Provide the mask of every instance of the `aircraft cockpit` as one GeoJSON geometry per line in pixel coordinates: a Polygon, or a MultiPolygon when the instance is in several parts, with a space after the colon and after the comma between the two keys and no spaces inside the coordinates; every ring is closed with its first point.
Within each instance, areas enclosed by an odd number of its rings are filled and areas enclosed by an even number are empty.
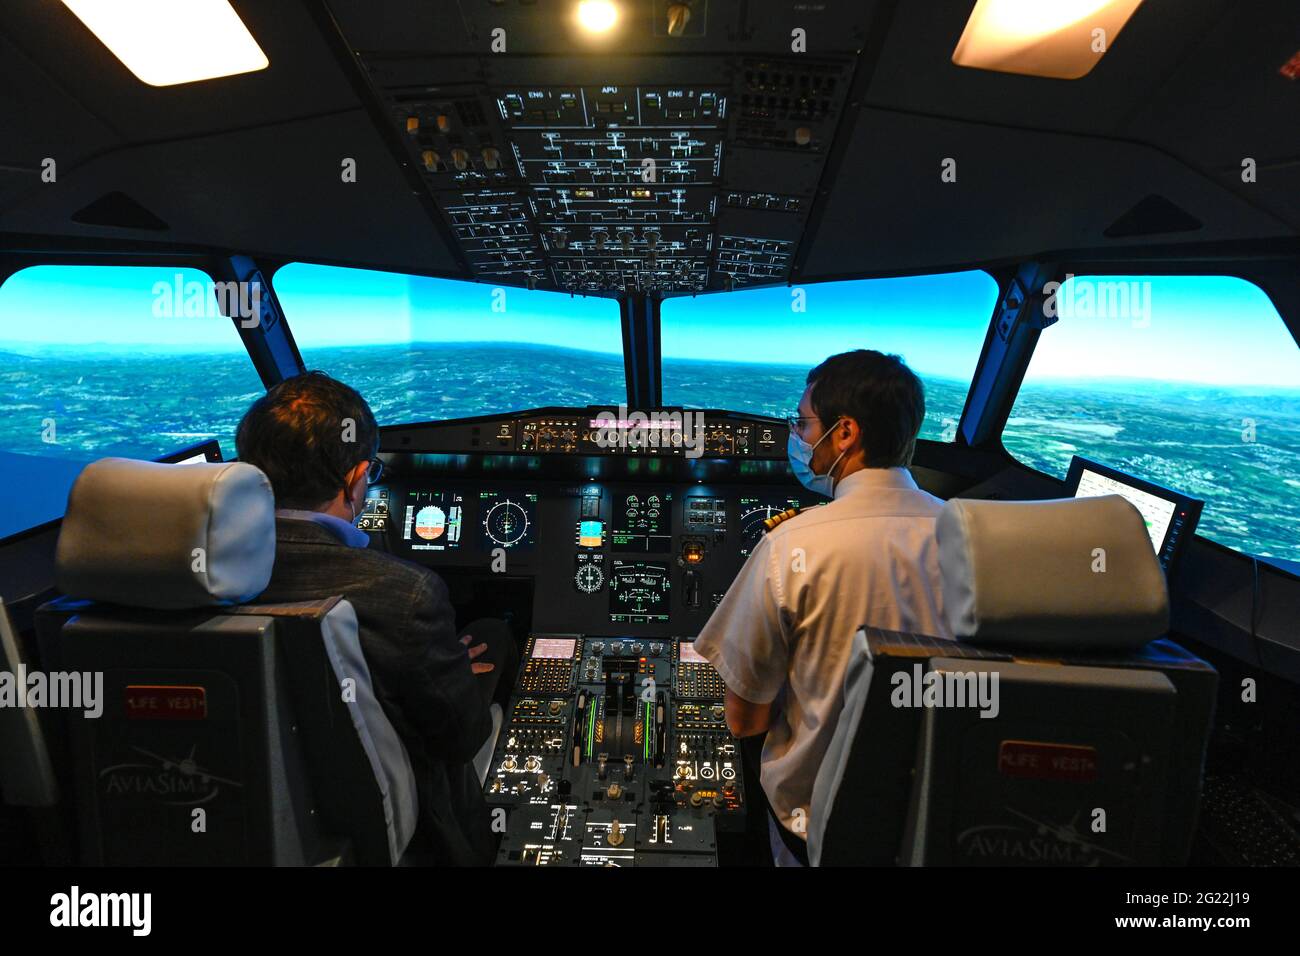
{"type": "MultiPolygon", "coordinates": [[[[805,3],[792,0],[175,0],[48,0],[0,10],[0,385],[0,859],[59,879],[52,926],[108,925],[90,884],[124,866],[164,898],[152,875],[230,866],[393,867],[469,865],[498,868],[930,867],[996,866],[1025,871],[1025,893],[1056,892],[1039,868],[1259,868],[1300,864],[1300,630],[1300,126],[1300,15],[1284,2],[933,0],[805,3]]],[[[1236,918],[1252,904],[1219,879],[1196,901],[1107,884],[1091,916],[1236,918]]]]}

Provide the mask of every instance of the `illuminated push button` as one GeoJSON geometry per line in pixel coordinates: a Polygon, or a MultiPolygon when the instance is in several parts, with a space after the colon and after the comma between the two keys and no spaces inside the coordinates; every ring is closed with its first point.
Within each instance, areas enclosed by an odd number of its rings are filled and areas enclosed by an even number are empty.
{"type": "Polygon", "coordinates": [[[450,130],[451,124],[449,117],[445,114],[439,114],[436,119],[437,129],[444,134],[450,130]]]}
{"type": "Polygon", "coordinates": [[[408,134],[414,134],[418,132],[420,124],[419,117],[417,116],[408,116],[406,120],[406,130],[408,134]]]}

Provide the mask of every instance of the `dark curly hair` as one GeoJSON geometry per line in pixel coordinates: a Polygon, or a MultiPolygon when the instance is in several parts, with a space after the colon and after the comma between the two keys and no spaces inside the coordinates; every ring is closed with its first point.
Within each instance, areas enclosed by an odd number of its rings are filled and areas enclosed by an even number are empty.
{"type": "Polygon", "coordinates": [[[239,460],[258,466],[270,479],[278,508],[316,509],[333,499],[340,490],[345,490],[346,474],[359,463],[373,458],[378,448],[378,424],[368,404],[356,390],[320,371],[310,371],[282,381],[253,403],[237,427],[236,443],[239,460]]]}

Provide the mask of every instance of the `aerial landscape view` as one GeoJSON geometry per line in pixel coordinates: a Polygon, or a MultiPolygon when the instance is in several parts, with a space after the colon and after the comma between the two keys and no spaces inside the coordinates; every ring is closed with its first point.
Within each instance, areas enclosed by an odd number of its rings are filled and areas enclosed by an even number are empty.
{"type": "MultiPolygon", "coordinates": [[[[1238,280],[1190,280],[1156,292],[1153,313],[1142,322],[1113,321],[1100,326],[1065,320],[1044,335],[1002,436],[1005,449],[1027,466],[1062,478],[1076,452],[1207,501],[1199,531],[1225,545],[1262,556],[1300,561],[1300,388],[1284,385],[1289,374],[1300,383],[1300,363],[1275,312],[1250,327],[1241,309],[1259,311],[1260,292],[1238,280]],[[1209,347],[1185,331],[1208,328],[1200,298],[1209,293],[1239,311],[1232,340],[1209,347]],[[1160,368],[1146,356],[1184,350],[1160,368]],[[1150,373],[1196,375],[1201,381],[1171,380],[1150,373]],[[1183,329],[1176,346],[1161,338],[1173,328],[1183,329]]],[[[367,397],[381,424],[430,420],[552,405],[617,405],[627,399],[616,308],[613,302],[318,266],[293,265],[276,280],[308,368],[320,368],[352,384],[367,397]]],[[[57,515],[73,464],[111,455],[149,458],[213,437],[233,457],[235,425],[263,387],[225,318],[173,319],[165,325],[170,341],[151,346],[165,326],[148,314],[151,275],[113,278],[121,325],[83,320],[89,297],[105,298],[103,281],[70,286],[68,274],[53,274],[22,285],[17,275],[0,292],[0,451],[62,464],[57,481],[27,470],[30,510],[0,532],[20,530],[45,508],[57,515]],[[13,324],[52,284],[72,297],[63,329],[75,329],[86,342],[51,343],[55,322],[34,328],[13,324]]],[[[901,354],[921,376],[928,392],[923,438],[953,441],[996,289],[985,273],[824,284],[805,293],[780,287],[725,297],[682,298],[663,304],[664,404],[784,416],[795,409],[809,369],[832,352],[863,346],[901,354]]]]}

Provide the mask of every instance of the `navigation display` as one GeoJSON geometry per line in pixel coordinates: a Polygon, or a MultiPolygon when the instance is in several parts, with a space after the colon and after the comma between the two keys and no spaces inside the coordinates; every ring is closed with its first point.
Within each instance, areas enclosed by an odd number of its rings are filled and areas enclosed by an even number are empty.
{"type": "Polygon", "coordinates": [[[664,622],[669,621],[670,576],[668,566],[638,561],[613,560],[610,574],[609,589],[609,610],[611,623],[641,623],[664,622]]]}
{"type": "Polygon", "coordinates": [[[660,491],[651,493],[637,492],[614,496],[614,519],[611,537],[613,548],[618,551],[665,553],[671,549],[672,531],[672,496],[670,492],[660,491]]]}
{"type": "Polygon", "coordinates": [[[740,511],[741,541],[740,554],[745,557],[752,552],[764,534],[764,521],[787,510],[800,507],[800,500],[792,498],[762,497],[743,497],[739,499],[740,511]]]}
{"type": "Polygon", "coordinates": [[[486,548],[493,549],[498,547],[521,550],[531,549],[536,543],[536,515],[538,495],[485,491],[480,494],[480,530],[482,542],[486,548]]]}
{"type": "Polygon", "coordinates": [[[459,548],[461,543],[463,512],[463,497],[458,493],[427,490],[425,491],[408,491],[403,511],[402,528],[402,539],[415,551],[445,551],[459,548]]]}

